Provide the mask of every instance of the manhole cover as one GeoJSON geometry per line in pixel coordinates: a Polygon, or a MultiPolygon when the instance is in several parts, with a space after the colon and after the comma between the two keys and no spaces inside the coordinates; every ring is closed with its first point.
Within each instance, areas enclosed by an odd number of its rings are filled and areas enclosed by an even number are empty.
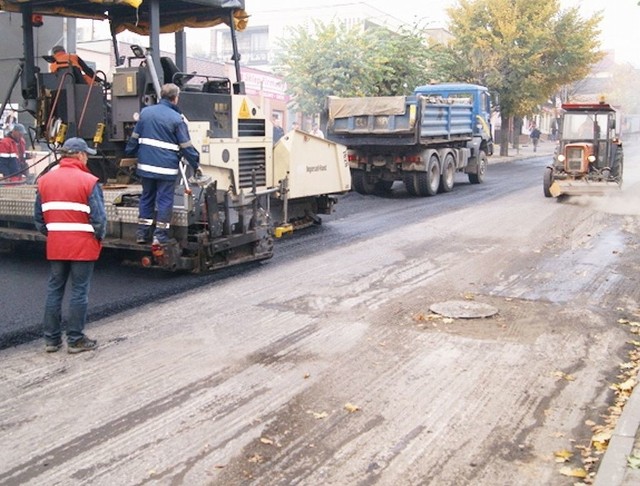
{"type": "Polygon", "coordinates": [[[453,301],[449,301],[437,303],[430,306],[430,311],[451,318],[461,318],[465,319],[482,318],[490,317],[498,313],[498,309],[495,307],[487,304],[476,302],[455,300],[453,301]]]}

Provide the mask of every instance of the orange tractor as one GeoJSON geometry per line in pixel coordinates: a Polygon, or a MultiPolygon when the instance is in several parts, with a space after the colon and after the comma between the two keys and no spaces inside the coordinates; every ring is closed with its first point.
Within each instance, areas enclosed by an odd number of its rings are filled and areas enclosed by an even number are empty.
{"type": "Polygon", "coordinates": [[[589,104],[568,103],[562,105],[563,113],[561,119],[560,141],[554,157],[553,164],[545,169],[543,180],[543,189],[545,197],[558,197],[564,195],[599,195],[621,188],[623,173],[623,154],[622,143],[616,133],[616,111],[608,104],[602,102],[589,104]]]}

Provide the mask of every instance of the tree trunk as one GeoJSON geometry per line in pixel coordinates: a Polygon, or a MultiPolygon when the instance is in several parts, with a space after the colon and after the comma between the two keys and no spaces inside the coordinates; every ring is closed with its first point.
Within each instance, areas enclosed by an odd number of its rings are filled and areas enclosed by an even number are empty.
{"type": "Polygon", "coordinates": [[[513,121],[512,126],[513,127],[512,134],[513,148],[517,150],[519,149],[520,136],[522,132],[524,121],[521,117],[513,117],[513,121]]]}
{"type": "Polygon", "coordinates": [[[508,151],[510,136],[510,124],[511,118],[501,113],[501,119],[500,144],[500,156],[508,156],[508,151]]]}

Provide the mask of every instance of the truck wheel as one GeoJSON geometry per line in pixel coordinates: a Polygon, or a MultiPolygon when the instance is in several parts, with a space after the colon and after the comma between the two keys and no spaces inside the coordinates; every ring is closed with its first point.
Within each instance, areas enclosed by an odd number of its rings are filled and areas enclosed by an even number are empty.
{"type": "Polygon", "coordinates": [[[440,170],[438,158],[433,154],[428,161],[426,172],[420,172],[416,173],[418,191],[418,195],[423,197],[426,196],[433,196],[437,194],[440,183],[440,170]]]}
{"type": "Polygon", "coordinates": [[[450,152],[445,158],[443,162],[443,169],[440,180],[439,192],[444,192],[442,193],[450,192],[453,188],[454,184],[455,168],[455,161],[453,156],[450,152]]]}
{"type": "Polygon", "coordinates": [[[417,196],[418,194],[417,177],[416,179],[415,173],[411,172],[407,172],[403,174],[403,181],[405,186],[408,193],[413,196],[417,196]]]}
{"type": "Polygon", "coordinates": [[[543,177],[543,188],[544,196],[550,198],[548,197],[552,197],[552,195],[550,191],[550,188],[553,182],[553,170],[551,167],[547,167],[545,170],[543,177]]]}
{"type": "Polygon", "coordinates": [[[488,164],[487,156],[486,156],[485,152],[481,150],[477,157],[477,173],[469,173],[468,176],[470,183],[474,184],[483,183],[488,164]]]}
{"type": "Polygon", "coordinates": [[[352,185],[355,190],[359,193],[365,195],[369,195],[374,193],[375,189],[375,183],[371,182],[367,175],[364,171],[360,170],[353,170],[351,176],[352,174],[352,185]]]}

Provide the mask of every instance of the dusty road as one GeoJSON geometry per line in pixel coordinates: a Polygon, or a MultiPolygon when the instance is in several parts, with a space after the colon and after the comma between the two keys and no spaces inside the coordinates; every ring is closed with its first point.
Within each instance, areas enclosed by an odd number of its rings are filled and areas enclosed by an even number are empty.
{"type": "Polygon", "coordinates": [[[473,197],[466,186],[442,198],[435,212],[427,200],[387,199],[377,214],[375,199],[353,196],[352,206],[369,208],[362,212],[347,210],[308,239],[318,244],[308,253],[291,242],[292,255],[151,303],[96,320],[87,331],[102,342],[99,351],[80,355],[44,354],[40,340],[0,351],[0,484],[185,485],[371,485],[571,485],[577,480],[561,475],[553,452],[588,446],[592,433],[585,421],[600,422],[612,395],[609,388],[628,349],[629,332],[616,321],[638,312],[640,161],[628,150],[624,192],[609,198],[569,200],[561,203],[542,197],[542,161],[510,164],[490,174],[504,174],[505,190],[499,190],[495,179],[473,197]],[[499,309],[499,315],[483,320],[433,319],[429,305],[453,299],[491,304],[499,309]],[[426,209],[421,216],[404,217],[402,203],[414,208],[421,203],[426,209]],[[368,223],[382,226],[364,235],[352,230],[368,223]]]}

